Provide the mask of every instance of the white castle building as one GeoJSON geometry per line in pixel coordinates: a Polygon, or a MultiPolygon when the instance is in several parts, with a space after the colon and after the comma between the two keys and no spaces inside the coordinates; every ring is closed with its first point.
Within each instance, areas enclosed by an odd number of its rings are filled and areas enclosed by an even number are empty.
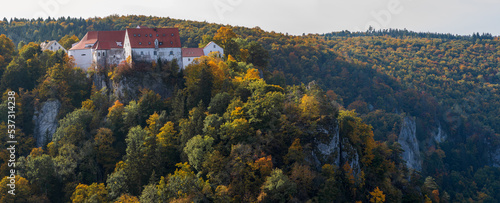
{"type": "Polygon", "coordinates": [[[204,48],[181,48],[179,32],[178,28],[148,28],[139,26],[136,28],[129,28],[123,31],[90,31],[77,43],[68,51],[68,55],[74,57],[76,65],[81,68],[86,70],[90,67],[96,68],[114,64],[117,65],[125,60],[129,57],[134,61],[145,61],[150,62],[159,60],[168,61],[177,60],[179,67],[185,68],[195,58],[203,55],[207,55],[211,52],[218,52],[223,56],[223,49],[215,43],[211,42],[204,48]]]}

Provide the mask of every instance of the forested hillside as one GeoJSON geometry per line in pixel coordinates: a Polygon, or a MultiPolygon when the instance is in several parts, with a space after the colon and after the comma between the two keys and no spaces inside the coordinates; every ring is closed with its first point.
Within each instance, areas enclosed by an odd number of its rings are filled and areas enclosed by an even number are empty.
{"type": "MultiPolygon", "coordinates": [[[[18,196],[6,195],[8,188],[2,182],[2,201],[39,202],[189,201],[240,202],[355,202],[461,202],[474,201],[495,202],[500,200],[500,100],[498,92],[500,77],[500,39],[489,34],[466,36],[393,30],[358,32],[341,32],[295,36],[249,28],[146,16],[111,16],[103,18],[81,19],[71,18],[27,20],[16,19],[0,21],[0,64],[2,101],[0,112],[7,114],[7,91],[16,91],[18,135],[20,144],[18,151],[18,196]],[[41,52],[39,43],[46,40],[57,40],[67,49],[91,30],[121,30],[138,25],[152,27],[179,27],[183,47],[198,47],[214,40],[226,50],[223,59],[207,55],[180,72],[176,64],[160,62],[124,64],[84,73],[62,52],[41,52]],[[154,91],[155,84],[135,85],[146,78],[159,84],[167,93],[154,91]],[[125,95],[116,94],[123,89],[134,89],[125,95]]],[[[8,151],[2,149],[0,173],[8,175],[8,151]]],[[[7,136],[6,115],[0,118],[4,143],[7,136]]]]}

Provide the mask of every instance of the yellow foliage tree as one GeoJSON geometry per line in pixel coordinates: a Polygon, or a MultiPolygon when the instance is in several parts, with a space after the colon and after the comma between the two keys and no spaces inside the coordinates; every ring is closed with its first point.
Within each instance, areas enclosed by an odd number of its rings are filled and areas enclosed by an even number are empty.
{"type": "Polygon", "coordinates": [[[318,101],[314,96],[310,96],[306,94],[301,98],[300,102],[299,107],[302,112],[302,116],[309,119],[319,116],[320,110],[320,105],[318,101]]]}
{"type": "Polygon", "coordinates": [[[157,134],[157,140],[160,145],[164,147],[171,146],[173,146],[175,143],[176,138],[177,140],[177,132],[174,127],[174,123],[169,121],[160,129],[160,133],[157,134]]]}
{"type": "Polygon", "coordinates": [[[99,202],[108,202],[107,199],[108,192],[105,187],[104,183],[94,183],[90,185],[91,186],[84,184],[79,184],[76,188],[71,197],[72,202],[75,203],[82,203],[89,202],[89,200],[96,200],[99,202]]]}
{"type": "Polygon", "coordinates": [[[370,196],[371,196],[369,201],[372,203],[381,203],[385,202],[385,195],[377,186],[374,191],[370,192],[370,196]]]}
{"type": "Polygon", "coordinates": [[[13,189],[8,185],[6,185],[11,183],[11,179],[9,179],[6,175],[0,182],[0,202],[28,202],[28,198],[31,196],[32,192],[30,185],[28,180],[20,176],[16,175],[14,179],[15,181],[15,190],[11,190],[13,189]],[[14,192],[15,195],[9,194],[9,190],[10,191],[14,192]]]}
{"type": "Polygon", "coordinates": [[[113,203],[139,203],[139,199],[135,196],[132,196],[128,194],[123,194],[113,203]]]}

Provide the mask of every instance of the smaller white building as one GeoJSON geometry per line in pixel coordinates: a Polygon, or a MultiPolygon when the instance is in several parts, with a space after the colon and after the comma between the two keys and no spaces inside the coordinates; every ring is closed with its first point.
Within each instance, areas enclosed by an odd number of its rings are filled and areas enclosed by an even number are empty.
{"type": "Polygon", "coordinates": [[[209,42],[203,49],[204,55],[208,56],[210,53],[217,52],[219,53],[219,57],[223,57],[224,56],[224,52],[223,48],[218,45],[214,42],[209,42]]]}
{"type": "Polygon", "coordinates": [[[222,48],[214,42],[211,42],[208,44],[203,48],[182,48],[182,59],[183,69],[193,62],[194,59],[203,56],[207,56],[213,53],[214,54],[219,57],[223,57],[224,56],[224,52],[222,48]]]}
{"type": "Polygon", "coordinates": [[[41,43],[40,46],[42,51],[48,50],[56,52],[56,51],[60,50],[64,50],[66,52],[68,51],[61,45],[56,41],[54,40],[50,40],[52,41],[46,41],[41,43]]]}

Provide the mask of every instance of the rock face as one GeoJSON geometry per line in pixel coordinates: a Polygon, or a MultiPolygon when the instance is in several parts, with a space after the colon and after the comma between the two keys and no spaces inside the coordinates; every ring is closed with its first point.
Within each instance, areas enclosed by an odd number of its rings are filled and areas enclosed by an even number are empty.
{"type": "Polygon", "coordinates": [[[409,117],[405,117],[403,120],[401,129],[398,141],[404,151],[402,154],[402,157],[406,162],[407,167],[421,172],[422,162],[420,154],[418,141],[416,137],[416,124],[415,120],[409,117]]]}
{"type": "Polygon", "coordinates": [[[334,165],[341,167],[346,161],[350,165],[353,170],[354,175],[357,176],[361,172],[361,168],[358,151],[350,144],[349,139],[345,137],[341,138],[340,136],[338,124],[333,122],[326,126],[322,126],[317,129],[318,136],[315,141],[316,145],[312,152],[312,156],[315,162],[317,167],[321,167],[325,164],[329,164],[334,165]]]}
{"type": "Polygon", "coordinates": [[[497,148],[491,156],[492,162],[491,166],[492,165],[494,167],[500,167],[500,148],[497,148]]]}
{"type": "Polygon", "coordinates": [[[170,85],[165,82],[160,76],[154,73],[139,73],[131,77],[123,77],[117,81],[113,81],[108,78],[103,74],[94,74],[92,77],[93,82],[97,89],[101,90],[102,88],[106,88],[109,92],[109,96],[115,98],[113,99],[118,99],[122,102],[128,102],[135,98],[140,94],[140,89],[145,88],[151,90],[159,94],[163,98],[167,98],[171,96],[174,88],[170,85]]]}
{"type": "Polygon", "coordinates": [[[51,140],[52,136],[56,130],[58,125],[57,121],[57,117],[61,104],[58,100],[50,100],[41,104],[41,108],[34,112],[33,120],[35,124],[34,131],[34,137],[36,140],[36,146],[41,147],[46,143],[47,139],[51,140]]]}
{"type": "Polygon", "coordinates": [[[446,141],[447,137],[447,136],[446,132],[442,129],[441,125],[439,123],[437,130],[433,133],[433,137],[436,142],[436,143],[440,143],[446,141]]]}
{"type": "Polygon", "coordinates": [[[333,131],[329,131],[325,129],[318,129],[318,131],[322,133],[327,139],[323,141],[317,140],[315,141],[317,142],[316,149],[314,153],[314,157],[316,157],[316,160],[317,164],[321,166],[323,164],[327,163],[337,165],[339,165],[340,159],[340,140],[339,131],[338,127],[334,127],[336,128],[329,129],[333,131]]]}

